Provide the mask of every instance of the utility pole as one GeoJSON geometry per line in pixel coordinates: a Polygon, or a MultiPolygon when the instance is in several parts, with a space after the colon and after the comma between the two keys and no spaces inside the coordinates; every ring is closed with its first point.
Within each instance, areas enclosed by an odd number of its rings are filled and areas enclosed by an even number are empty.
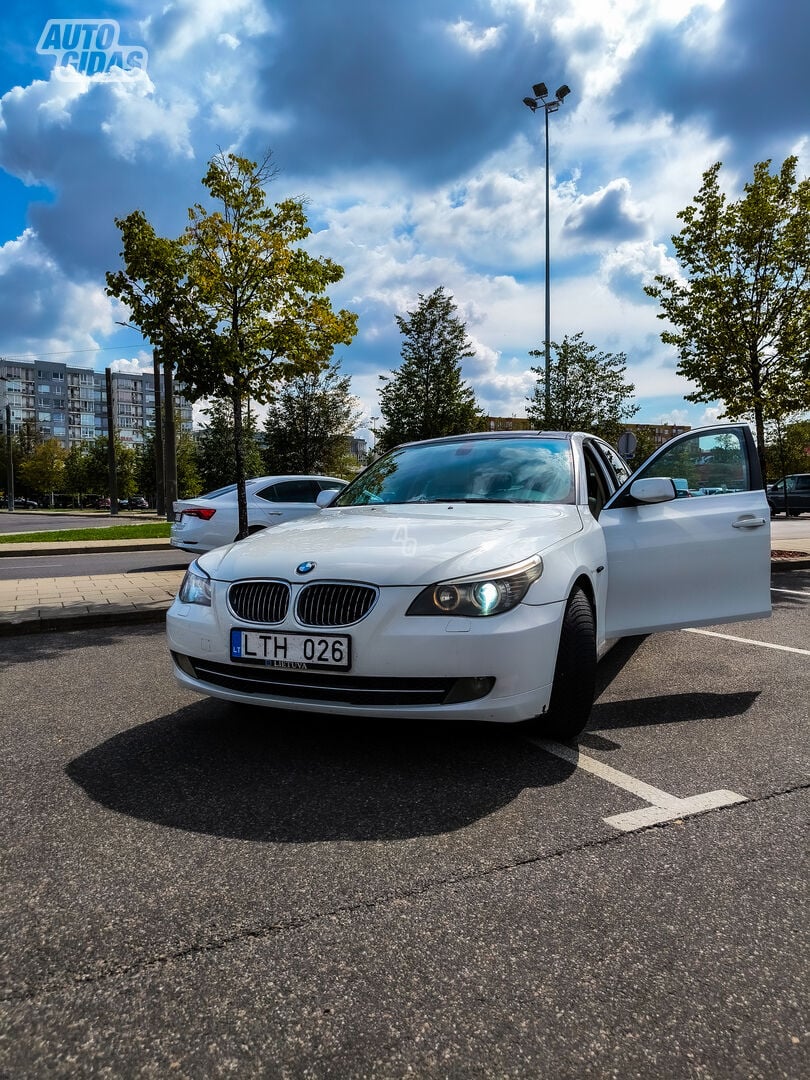
{"type": "Polygon", "coordinates": [[[113,403],[111,369],[106,367],[106,400],[108,435],[107,449],[109,485],[110,513],[114,516],[118,514],[117,477],[116,472],[115,449],[115,431],[113,403]]]}
{"type": "Polygon", "coordinates": [[[163,405],[164,419],[164,477],[165,513],[167,521],[174,521],[174,503],[177,497],[176,438],[172,368],[171,362],[164,357],[163,369],[164,381],[163,405]]]}
{"type": "Polygon", "coordinates": [[[166,507],[165,500],[164,471],[164,439],[161,400],[161,371],[159,350],[155,348],[153,352],[154,408],[154,443],[156,512],[161,516],[165,514],[166,507]]]}
{"type": "Polygon", "coordinates": [[[11,407],[9,399],[8,386],[9,380],[7,376],[0,376],[0,378],[5,384],[5,425],[6,447],[6,469],[7,477],[6,481],[7,507],[10,512],[14,512],[14,480],[13,457],[13,447],[11,425],[11,407]]]}

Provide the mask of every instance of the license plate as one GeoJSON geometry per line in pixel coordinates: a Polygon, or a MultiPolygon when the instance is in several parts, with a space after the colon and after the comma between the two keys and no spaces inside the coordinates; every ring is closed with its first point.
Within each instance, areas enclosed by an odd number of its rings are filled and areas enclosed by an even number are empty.
{"type": "Polygon", "coordinates": [[[316,670],[326,668],[333,670],[349,671],[351,666],[351,638],[347,635],[313,635],[301,633],[282,633],[248,630],[233,628],[230,633],[230,653],[232,662],[249,663],[290,670],[316,670]]]}

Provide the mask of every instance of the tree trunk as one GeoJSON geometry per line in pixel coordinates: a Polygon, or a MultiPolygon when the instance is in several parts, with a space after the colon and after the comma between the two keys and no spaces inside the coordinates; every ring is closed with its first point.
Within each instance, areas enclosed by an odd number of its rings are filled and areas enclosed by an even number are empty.
{"type": "Polygon", "coordinates": [[[248,517],[246,495],[246,481],[244,459],[244,444],[242,414],[242,396],[238,389],[234,387],[231,398],[233,406],[234,440],[235,466],[236,475],[238,506],[238,538],[242,539],[248,535],[248,517]]]}
{"type": "Polygon", "coordinates": [[[751,371],[754,407],[755,433],[763,483],[767,481],[767,468],[762,393],[762,373],[758,353],[755,347],[751,351],[751,371]]]}

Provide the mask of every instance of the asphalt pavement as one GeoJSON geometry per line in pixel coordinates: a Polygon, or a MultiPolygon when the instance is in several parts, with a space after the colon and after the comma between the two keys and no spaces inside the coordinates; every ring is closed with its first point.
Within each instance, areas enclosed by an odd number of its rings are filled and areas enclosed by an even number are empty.
{"type": "MultiPolygon", "coordinates": [[[[102,560],[97,574],[72,577],[44,577],[0,581],[0,637],[54,630],[161,621],[176,594],[184,573],[183,569],[133,573],[105,573],[102,560]]],[[[101,554],[116,551],[172,550],[166,539],[144,540],[7,543],[0,545],[0,557],[64,554],[66,549],[76,554],[101,554]]],[[[775,570],[810,568],[810,519],[807,529],[801,529],[802,537],[774,538],[772,545],[772,565],[775,570]]]]}

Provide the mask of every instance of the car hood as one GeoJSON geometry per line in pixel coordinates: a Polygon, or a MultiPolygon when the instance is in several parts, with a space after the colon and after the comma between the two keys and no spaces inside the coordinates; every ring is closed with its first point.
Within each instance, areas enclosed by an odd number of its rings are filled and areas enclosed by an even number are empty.
{"type": "Polygon", "coordinates": [[[306,580],[352,579],[383,585],[423,585],[457,576],[489,572],[540,553],[583,528],[577,507],[569,505],[488,504],[480,505],[442,503],[430,506],[367,506],[328,509],[310,519],[282,524],[201,556],[198,562],[216,580],[231,581],[254,577],[277,577],[287,580],[305,580],[296,570],[302,563],[311,562],[316,566],[306,576],[306,580]]]}

